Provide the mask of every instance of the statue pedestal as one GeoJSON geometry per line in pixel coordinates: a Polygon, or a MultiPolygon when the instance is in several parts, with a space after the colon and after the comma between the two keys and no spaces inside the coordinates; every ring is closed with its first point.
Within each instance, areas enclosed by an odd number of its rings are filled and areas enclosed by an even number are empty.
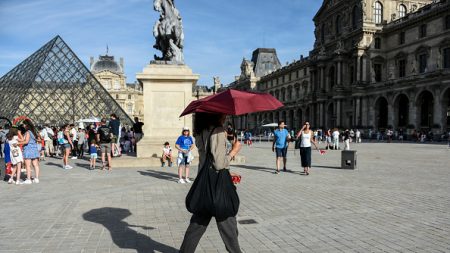
{"type": "Polygon", "coordinates": [[[143,139],[137,143],[137,157],[142,158],[161,157],[164,142],[168,141],[175,151],[175,142],[180,135],[184,126],[188,127],[192,130],[192,116],[178,117],[182,112],[193,99],[192,90],[199,78],[199,74],[193,74],[191,69],[186,65],[149,64],[144,68],[142,73],[137,73],[136,78],[143,86],[144,110],[144,125],[143,129],[144,135],[143,139]]]}

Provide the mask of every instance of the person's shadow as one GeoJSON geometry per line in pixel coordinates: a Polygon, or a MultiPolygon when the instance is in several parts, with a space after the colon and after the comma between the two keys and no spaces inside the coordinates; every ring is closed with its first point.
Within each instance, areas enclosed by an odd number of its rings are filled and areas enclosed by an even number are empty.
{"type": "Polygon", "coordinates": [[[155,241],[143,234],[139,233],[129,227],[137,227],[149,230],[155,229],[152,227],[138,226],[129,224],[123,220],[132,214],[128,209],[105,207],[104,208],[94,209],[83,214],[83,219],[90,222],[99,223],[109,230],[114,243],[119,247],[123,249],[134,249],[137,253],[158,252],[168,253],[173,252],[178,252],[178,250],[172,247],[155,241]]]}

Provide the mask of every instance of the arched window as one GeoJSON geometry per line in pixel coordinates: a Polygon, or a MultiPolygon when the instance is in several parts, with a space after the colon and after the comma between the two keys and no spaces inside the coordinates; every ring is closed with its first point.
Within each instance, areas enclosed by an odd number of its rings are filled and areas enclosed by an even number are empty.
{"type": "Polygon", "coordinates": [[[338,36],[341,32],[341,17],[338,15],[336,18],[335,27],[336,36],[337,34],[338,36]]]}
{"type": "Polygon", "coordinates": [[[401,4],[400,3],[399,10],[399,18],[401,18],[405,17],[407,13],[407,9],[405,5],[401,4]]]}
{"type": "Polygon", "coordinates": [[[383,20],[383,8],[382,4],[378,1],[374,3],[374,22],[377,24],[381,24],[383,20]]]}
{"type": "Polygon", "coordinates": [[[355,28],[357,27],[358,17],[358,7],[356,6],[354,6],[352,12],[352,27],[355,28]]]}

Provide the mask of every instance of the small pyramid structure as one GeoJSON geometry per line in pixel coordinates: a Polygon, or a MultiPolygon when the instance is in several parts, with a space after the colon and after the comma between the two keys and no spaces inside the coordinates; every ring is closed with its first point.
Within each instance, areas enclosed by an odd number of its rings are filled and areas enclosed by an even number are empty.
{"type": "Polygon", "coordinates": [[[58,35],[6,74],[0,78],[0,116],[12,119],[18,116],[25,116],[29,118],[36,124],[60,125],[66,123],[72,123],[84,118],[97,117],[107,117],[114,112],[119,117],[123,125],[132,125],[132,120],[70,48],[59,35],[58,35]]]}

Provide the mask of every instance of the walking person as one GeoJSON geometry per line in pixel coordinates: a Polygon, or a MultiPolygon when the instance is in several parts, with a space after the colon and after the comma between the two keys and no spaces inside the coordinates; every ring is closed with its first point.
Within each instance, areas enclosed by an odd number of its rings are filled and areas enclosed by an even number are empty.
{"type": "Polygon", "coordinates": [[[340,134],[338,129],[336,128],[335,128],[332,133],[333,143],[333,150],[338,150],[339,148],[339,136],[340,134]]]}
{"type": "Polygon", "coordinates": [[[103,118],[101,121],[101,126],[98,128],[97,133],[97,142],[100,143],[101,153],[102,166],[102,170],[108,169],[108,171],[112,171],[111,164],[111,156],[112,140],[113,136],[112,131],[110,127],[106,126],[106,119],[103,118]],[[106,158],[107,160],[104,159],[106,158]]]}
{"type": "Polygon", "coordinates": [[[109,129],[110,127],[112,135],[111,142],[111,151],[113,152],[113,156],[119,156],[121,155],[120,146],[119,148],[120,129],[120,121],[116,114],[115,115],[114,113],[110,115],[109,129]]]}
{"type": "Polygon", "coordinates": [[[350,150],[350,146],[351,134],[349,130],[347,128],[344,133],[344,137],[343,135],[345,145],[344,150],[350,150]]]}
{"type": "Polygon", "coordinates": [[[53,138],[55,134],[51,128],[47,126],[45,126],[42,131],[41,133],[41,137],[42,135],[45,142],[45,152],[47,157],[53,156],[54,155],[54,151],[53,138]]]}
{"type": "Polygon", "coordinates": [[[280,170],[280,164],[282,159],[283,161],[283,171],[286,171],[287,153],[288,148],[291,137],[289,133],[285,128],[285,122],[282,120],[278,122],[278,127],[274,132],[274,140],[272,146],[272,152],[276,152],[276,169],[275,174],[279,174],[280,170]]]}
{"type": "Polygon", "coordinates": [[[79,129],[78,136],[77,134],[78,144],[78,158],[81,159],[83,158],[84,154],[86,138],[86,133],[84,129],[79,129]]]}
{"type": "Polygon", "coordinates": [[[18,143],[23,145],[23,154],[24,162],[26,170],[27,178],[24,182],[24,184],[39,183],[39,177],[40,173],[39,160],[40,155],[39,148],[37,141],[38,132],[33,124],[30,119],[25,119],[23,123],[23,127],[24,133],[23,137],[18,143]],[[31,166],[33,166],[35,174],[33,181],[31,179],[31,166]]]}
{"type": "Polygon", "coordinates": [[[327,150],[331,148],[332,144],[331,130],[329,129],[328,129],[325,134],[326,142],[326,148],[327,150]]]}
{"type": "Polygon", "coordinates": [[[361,133],[358,128],[357,130],[356,128],[355,136],[356,134],[356,143],[361,143],[361,133]]]}
{"type": "Polygon", "coordinates": [[[136,144],[142,139],[143,135],[143,128],[142,130],[144,123],[142,122],[140,122],[138,117],[136,117],[134,118],[135,122],[133,125],[132,129],[134,134],[134,152],[136,152],[136,144]]]}
{"type": "MultiPolygon", "coordinates": [[[[236,156],[240,150],[241,145],[236,138],[233,142],[231,151],[227,154],[226,150],[227,134],[223,126],[226,118],[225,115],[218,114],[196,113],[194,125],[194,131],[196,138],[196,143],[199,153],[199,168],[203,167],[206,161],[208,149],[210,149],[213,160],[213,167],[219,171],[224,169],[228,169],[232,158],[236,156]],[[206,144],[209,137],[209,148],[206,144]]],[[[213,216],[205,216],[193,214],[191,218],[189,226],[185,234],[184,239],[180,248],[180,253],[194,253],[201,238],[205,232],[213,216]]],[[[238,233],[236,216],[225,218],[216,218],[217,226],[222,239],[228,252],[237,253],[241,252],[238,239],[238,233]]],[[[240,176],[235,173],[229,173],[233,176],[240,176]]]]}
{"type": "Polygon", "coordinates": [[[72,125],[71,123],[70,128],[70,136],[73,144],[72,149],[72,158],[70,159],[77,159],[78,151],[77,149],[78,147],[77,133],[78,133],[73,123],[72,125]]]}
{"type": "Polygon", "coordinates": [[[70,126],[66,124],[67,125],[61,126],[61,130],[58,134],[58,141],[62,149],[63,163],[63,169],[72,169],[73,167],[69,165],[69,156],[74,146],[70,132],[70,126]]]}
{"type": "Polygon", "coordinates": [[[192,155],[191,151],[194,147],[194,141],[192,137],[190,135],[190,131],[188,127],[184,127],[182,130],[182,134],[178,138],[175,146],[179,152],[178,153],[177,164],[178,162],[178,172],[179,178],[178,183],[184,184],[185,183],[192,183],[192,182],[189,178],[189,166],[192,159],[192,155]],[[183,168],[185,171],[185,179],[183,179],[183,168]]]}
{"type": "Polygon", "coordinates": [[[15,184],[17,185],[22,184],[21,179],[21,171],[22,165],[24,161],[22,151],[20,148],[19,143],[18,131],[17,128],[11,128],[8,134],[7,135],[7,141],[4,146],[9,145],[10,153],[10,157],[11,163],[13,167],[12,173],[8,181],[8,184],[13,184],[14,182],[14,178],[13,180],[14,175],[16,175],[16,179],[15,184]]]}
{"type": "Polygon", "coordinates": [[[318,149],[315,141],[313,138],[313,133],[311,129],[310,131],[310,126],[309,122],[305,122],[305,123],[302,128],[297,134],[297,140],[299,137],[301,142],[300,147],[301,165],[304,169],[304,173],[305,175],[309,175],[311,166],[311,144],[312,144],[318,149]]]}

